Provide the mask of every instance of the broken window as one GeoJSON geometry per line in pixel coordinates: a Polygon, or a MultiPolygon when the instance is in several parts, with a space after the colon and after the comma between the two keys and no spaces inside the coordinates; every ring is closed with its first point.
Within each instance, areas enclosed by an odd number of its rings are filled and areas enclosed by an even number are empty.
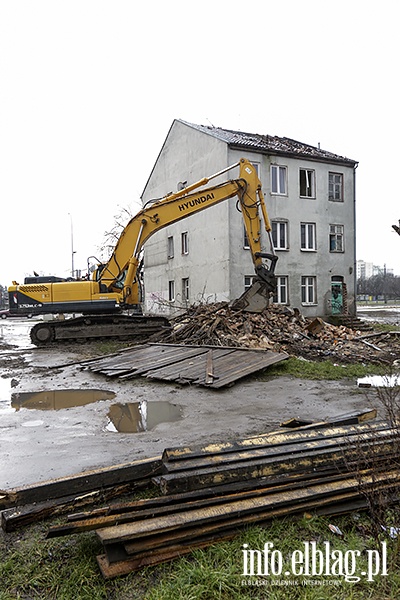
{"type": "Polygon", "coordinates": [[[175,300],[175,284],[174,280],[170,280],[169,283],[169,301],[172,302],[175,300]]]}
{"type": "Polygon", "coordinates": [[[301,276],[301,300],[302,304],[316,304],[316,276],[301,276]]]}
{"type": "Polygon", "coordinates": [[[302,197],[306,197],[315,198],[315,171],[307,169],[300,169],[299,173],[300,195],[302,197]]]}
{"type": "Polygon", "coordinates": [[[301,223],[301,250],[312,251],[316,250],[316,223],[301,223]]]}
{"type": "Polygon", "coordinates": [[[344,252],[344,225],[330,225],[329,248],[330,252],[344,252]]]}
{"type": "Polygon", "coordinates": [[[343,174],[339,173],[329,172],[329,200],[334,201],[343,202],[343,174]]]}
{"type": "Polygon", "coordinates": [[[168,259],[170,259],[174,257],[174,240],[173,236],[169,236],[168,238],[168,242],[167,253],[168,259]]]}
{"type": "Polygon", "coordinates": [[[288,226],[287,222],[283,221],[272,221],[271,225],[272,227],[272,235],[273,245],[275,250],[288,250],[288,236],[287,234],[288,226]]]}
{"type": "Polygon", "coordinates": [[[288,304],[288,276],[276,276],[276,290],[273,297],[273,302],[279,304],[288,304]]]}
{"type": "Polygon", "coordinates": [[[181,252],[183,255],[187,255],[189,253],[188,246],[188,232],[183,232],[181,235],[181,252]]]}
{"type": "Polygon", "coordinates": [[[275,194],[286,195],[286,174],[287,170],[286,167],[277,165],[271,165],[271,193],[275,194]]]}

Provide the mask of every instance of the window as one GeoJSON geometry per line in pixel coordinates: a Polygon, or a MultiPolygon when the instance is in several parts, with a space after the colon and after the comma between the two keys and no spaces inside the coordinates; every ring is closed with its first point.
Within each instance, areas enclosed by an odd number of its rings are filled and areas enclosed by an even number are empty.
{"type": "Polygon", "coordinates": [[[181,235],[181,252],[183,255],[187,255],[189,253],[188,246],[188,232],[183,232],[181,235]]]}
{"type": "Polygon", "coordinates": [[[253,275],[251,276],[244,276],[244,290],[247,291],[251,286],[252,285],[255,278],[255,276],[253,275]]]}
{"type": "Polygon", "coordinates": [[[272,227],[272,235],[273,245],[276,250],[288,250],[288,239],[287,232],[288,226],[287,222],[279,221],[272,221],[271,225],[272,227]]]}
{"type": "Polygon", "coordinates": [[[312,251],[316,250],[316,223],[301,223],[301,250],[312,251]]]}
{"type": "Polygon", "coordinates": [[[302,304],[316,304],[316,278],[313,276],[301,276],[301,300],[302,304]]]}
{"type": "Polygon", "coordinates": [[[340,173],[329,172],[329,200],[334,201],[343,202],[343,175],[340,173]]]}
{"type": "Polygon", "coordinates": [[[286,195],[286,171],[287,171],[286,167],[277,165],[271,165],[271,192],[275,194],[286,195]]]}
{"type": "Polygon", "coordinates": [[[175,301],[175,284],[174,280],[171,280],[167,283],[169,283],[169,301],[171,302],[175,301]]]}
{"type": "Polygon", "coordinates": [[[188,302],[189,300],[189,278],[183,278],[182,281],[182,298],[184,302],[188,302]]]}
{"type": "Polygon", "coordinates": [[[246,249],[250,249],[250,245],[247,233],[245,226],[243,228],[243,248],[246,249]]]}
{"type": "Polygon", "coordinates": [[[330,225],[329,244],[329,252],[344,252],[344,225],[330,225]]]}
{"type": "Polygon", "coordinates": [[[315,171],[306,169],[300,169],[299,174],[299,178],[300,196],[303,197],[315,198],[315,171]]]}
{"type": "Polygon", "coordinates": [[[273,298],[273,302],[279,304],[288,304],[288,276],[277,276],[276,279],[277,284],[275,292],[273,298]]]}
{"type": "Polygon", "coordinates": [[[168,259],[170,259],[174,257],[174,240],[173,236],[169,236],[168,239],[168,244],[167,253],[168,259]]]}

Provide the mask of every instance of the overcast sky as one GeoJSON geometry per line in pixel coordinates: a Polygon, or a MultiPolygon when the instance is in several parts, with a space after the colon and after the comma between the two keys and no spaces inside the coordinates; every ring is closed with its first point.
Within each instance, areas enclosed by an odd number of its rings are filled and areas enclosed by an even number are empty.
{"type": "Polygon", "coordinates": [[[398,61],[399,43],[397,1],[366,2],[362,0],[255,0],[246,3],[235,0],[192,1],[160,0],[141,2],[122,0],[0,0],[0,192],[1,196],[0,284],[7,285],[34,271],[68,277],[71,269],[71,230],[75,252],[75,267],[85,269],[87,256],[95,254],[120,207],[140,208],[139,198],[173,120],[179,118],[195,123],[292,138],[359,161],[357,176],[357,258],[392,269],[400,275],[400,238],[390,227],[400,219],[397,184],[400,145],[398,61]]]}

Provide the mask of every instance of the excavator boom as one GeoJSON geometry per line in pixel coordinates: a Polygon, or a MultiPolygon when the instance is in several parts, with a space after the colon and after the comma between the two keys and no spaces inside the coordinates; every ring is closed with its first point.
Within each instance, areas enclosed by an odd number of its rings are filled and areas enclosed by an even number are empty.
{"type": "Polygon", "coordinates": [[[117,315],[125,309],[139,310],[141,299],[140,272],[141,252],[146,241],[156,232],[169,225],[233,197],[237,197],[239,209],[243,218],[255,271],[253,286],[242,295],[233,306],[252,312],[260,312],[268,306],[269,297],[276,287],[275,268],[277,258],[274,251],[271,235],[271,228],[259,179],[254,166],[247,159],[241,159],[238,163],[201,180],[173,194],[147,205],[132,218],[124,229],[107,263],[100,265],[95,272],[92,280],[51,280],[52,278],[30,278],[23,285],[15,284],[9,288],[10,311],[16,313],[46,314],[79,313],[83,315],[80,321],[74,319],[40,323],[32,329],[31,336],[33,343],[41,345],[55,341],[82,338],[114,337],[120,333],[130,337],[139,329],[142,337],[147,330],[153,332],[155,319],[158,319],[158,328],[167,327],[169,322],[163,317],[135,317],[136,321],[126,321],[127,315],[117,315]],[[210,181],[239,166],[239,177],[208,187],[210,181]],[[264,253],[261,242],[261,232],[264,228],[270,247],[270,252],[264,253]],[[141,319],[142,328],[136,320],[141,319]],[[146,319],[149,327],[144,326],[146,319]]]}

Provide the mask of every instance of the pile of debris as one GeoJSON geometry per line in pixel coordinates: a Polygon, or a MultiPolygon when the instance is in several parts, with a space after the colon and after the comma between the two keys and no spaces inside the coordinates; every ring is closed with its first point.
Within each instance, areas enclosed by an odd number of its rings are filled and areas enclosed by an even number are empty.
{"type": "Polygon", "coordinates": [[[278,305],[271,305],[267,310],[257,314],[234,310],[225,302],[215,304],[202,304],[190,307],[185,313],[175,318],[172,323],[172,329],[162,334],[157,339],[167,343],[254,348],[271,350],[277,352],[285,352],[293,356],[299,356],[313,360],[332,358],[343,363],[357,360],[378,363],[391,364],[400,357],[400,332],[391,332],[366,334],[360,330],[333,325],[318,318],[311,319],[303,316],[298,309],[292,309],[278,305]],[[374,343],[369,339],[374,337],[374,343]]]}

